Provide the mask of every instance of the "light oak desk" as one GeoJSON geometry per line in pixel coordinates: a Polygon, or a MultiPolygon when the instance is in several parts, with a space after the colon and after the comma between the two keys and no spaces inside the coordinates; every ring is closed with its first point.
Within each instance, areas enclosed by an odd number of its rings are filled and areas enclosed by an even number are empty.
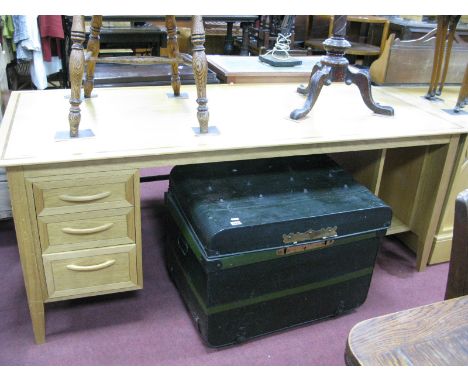
{"type": "Polygon", "coordinates": [[[419,270],[426,266],[455,163],[468,131],[468,124],[448,117],[442,113],[414,106],[415,100],[390,89],[373,89],[376,101],[395,107],[395,117],[375,116],[362,102],[357,87],[335,84],[324,89],[312,112],[300,122],[289,119],[289,112],[303,104],[303,96],[296,93],[296,84],[271,85],[213,85],[208,87],[210,123],[218,127],[220,135],[197,136],[191,127],[198,126],[194,110],[195,86],[185,86],[189,99],[168,98],[169,87],[106,88],[95,89],[96,97],[82,101],[81,129],[92,129],[95,135],[91,138],[55,141],[55,132],[68,130],[68,102],[66,90],[13,92],[0,130],[1,166],[7,170],[20,257],[36,342],[45,342],[44,303],[80,297],[138,289],[143,285],[141,250],[139,172],[141,168],[181,164],[308,154],[329,153],[353,172],[356,178],[389,203],[395,211],[395,217],[389,233],[408,233],[413,237],[419,270]]]}

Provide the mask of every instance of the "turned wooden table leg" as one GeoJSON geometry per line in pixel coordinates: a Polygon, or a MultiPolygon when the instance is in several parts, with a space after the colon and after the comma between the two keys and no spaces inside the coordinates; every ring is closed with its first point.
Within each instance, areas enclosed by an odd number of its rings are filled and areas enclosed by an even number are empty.
{"type": "Polygon", "coordinates": [[[192,62],[197,91],[197,97],[198,109],[197,116],[200,128],[200,133],[208,133],[208,126],[209,114],[207,104],[208,100],[206,96],[206,90],[208,66],[204,48],[205,36],[205,32],[204,30],[202,16],[192,16],[192,34],[191,39],[193,47],[193,60],[192,62]]]}
{"type": "Polygon", "coordinates": [[[84,22],[84,16],[73,16],[73,21],[71,33],[72,46],[69,63],[69,70],[71,89],[71,96],[69,101],[71,105],[69,115],[70,137],[77,137],[81,116],[80,110],[81,98],[81,86],[84,70],[84,63],[85,61],[83,49],[83,42],[85,41],[84,22]]]}
{"type": "MultiPolygon", "coordinates": [[[[92,18],[89,39],[87,46],[87,52],[90,53],[93,59],[97,59],[99,53],[100,45],[100,32],[102,24],[102,16],[98,16],[94,15],[92,18]]],[[[84,96],[87,98],[91,97],[91,94],[94,87],[94,76],[96,61],[91,59],[86,66],[86,78],[84,82],[84,96]]]]}
{"type": "MultiPolygon", "coordinates": [[[[166,16],[165,21],[168,35],[167,39],[167,43],[168,57],[173,58],[179,56],[179,49],[178,45],[177,36],[176,17],[172,15],[173,16],[166,16]]],[[[178,64],[173,62],[171,65],[172,74],[171,81],[172,89],[173,87],[174,96],[180,96],[180,90],[181,82],[180,80],[178,64]]]]}

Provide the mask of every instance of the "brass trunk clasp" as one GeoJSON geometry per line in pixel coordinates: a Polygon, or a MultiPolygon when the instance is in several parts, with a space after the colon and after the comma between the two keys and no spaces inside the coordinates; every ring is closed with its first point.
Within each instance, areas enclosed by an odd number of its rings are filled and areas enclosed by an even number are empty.
{"type": "Polygon", "coordinates": [[[306,241],[318,239],[324,239],[337,236],[337,226],[332,227],[322,228],[319,230],[314,230],[310,229],[307,231],[302,233],[300,232],[285,234],[282,235],[283,239],[283,243],[287,244],[292,243],[296,243],[302,241],[306,241]]]}

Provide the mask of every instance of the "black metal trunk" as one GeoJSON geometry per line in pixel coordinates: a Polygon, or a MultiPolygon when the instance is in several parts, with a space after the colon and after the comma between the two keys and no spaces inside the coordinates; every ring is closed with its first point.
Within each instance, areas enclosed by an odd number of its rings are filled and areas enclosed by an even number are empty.
{"type": "Polygon", "coordinates": [[[170,213],[166,246],[166,262],[169,272],[194,319],[205,342],[211,346],[224,346],[261,335],[341,313],[361,305],[366,298],[380,241],[391,221],[391,209],[338,166],[325,155],[228,162],[212,164],[176,166],[171,173],[169,191],[165,197],[170,213]]]}

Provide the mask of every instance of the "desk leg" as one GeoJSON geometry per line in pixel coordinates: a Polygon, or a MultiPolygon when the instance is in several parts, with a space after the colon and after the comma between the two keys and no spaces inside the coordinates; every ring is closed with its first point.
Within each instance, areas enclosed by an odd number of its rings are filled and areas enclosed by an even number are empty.
{"type": "Polygon", "coordinates": [[[193,59],[192,63],[197,91],[197,95],[198,111],[197,116],[200,128],[200,133],[208,133],[208,124],[209,114],[207,104],[208,100],[206,96],[206,90],[208,67],[204,46],[205,40],[205,32],[204,30],[202,16],[192,16],[192,34],[191,39],[193,47],[193,59]]]}
{"type": "Polygon", "coordinates": [[[34,244],[27,192],[24,176],[21,168],[8,168],[7,173],[15,227],[21,264],[33,329],[36,343],[39,344],[45,342],[45,323],[44,302],[34,244]]]}
{"type": "Polygon", "coordinates": [[[432,247],[434,238],[441,215],[444,201],[449,185],[451,176],[454,166],[460,138],[458,135],[452,137],[447,147],[434,150],[427,154],[421,175],[418,193],[416,197],[418,201],[415,210],[415,214],[412,218],[411,226],[418,235],[418,243],[416,263],[417,270],[421,271],[426,268],[432,247]],[[440,173],[434,169],[440,168],[440,173]],[[439,178],[434,174],[440,174],[439,178]]]}

